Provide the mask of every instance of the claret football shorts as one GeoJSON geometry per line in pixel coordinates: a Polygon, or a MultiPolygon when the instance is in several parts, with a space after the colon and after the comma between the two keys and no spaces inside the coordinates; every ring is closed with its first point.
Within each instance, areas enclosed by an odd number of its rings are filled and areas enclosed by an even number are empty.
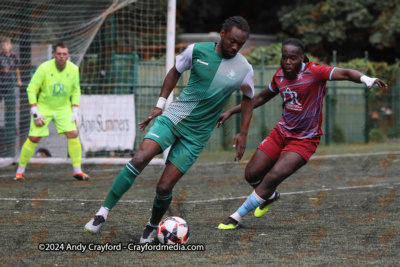
{"type": "Polygon", "coordinates": [[[272,160],[277,161],[280,155],[288,151],[295,152],[301,155],[307,163],[310,158],[315,152],[320,142],[320,136],[316,136],[312,138],[302,139],[289,138],[284,136],[279,130],[279,129],[276,125],[271,132],[261,143],[258,148],[268,155],[272,160]]]}

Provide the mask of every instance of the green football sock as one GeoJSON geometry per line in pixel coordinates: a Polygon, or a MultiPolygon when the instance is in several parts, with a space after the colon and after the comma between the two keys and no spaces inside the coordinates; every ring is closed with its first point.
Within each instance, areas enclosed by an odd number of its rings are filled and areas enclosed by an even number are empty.
{"type": "Polygon", "coordinates": [[[156,194],[156,196],[154,199],[152,211],[152,216],[150,219],[150,223],[153,225],[158,225],[160,222],[162,218],[168,209],[171,203],[172,199],[172,192],[171,194],[164,196],[160,196],[156,194]]]}
{"type": "Polygon", "coordinates": [[[81,165],[82,153],[82,149],[79,137],[72,139],[68,139],[68,152],[72,162],[73,167],[79,166],[81,165]]]}
{"type": "Polygon", "coordinates": [[[20,160],[19,165],[23,166],[27,166],[28,163],[31,157],[33,156],[37,143],[34,143],[28,138],[22,147],[20,156],[20,160]]]}
{"type": "Polygon", "coordinates": [[[123,195],[131,186],[133,183],[135,179],[141,172],[141,171],[134,167],[131,162],[127,162],[129,163],[123,168],[114,181],[112,186],[102,206],[107,208],[110,210],[116,205],[119,200],[123,195]]]}

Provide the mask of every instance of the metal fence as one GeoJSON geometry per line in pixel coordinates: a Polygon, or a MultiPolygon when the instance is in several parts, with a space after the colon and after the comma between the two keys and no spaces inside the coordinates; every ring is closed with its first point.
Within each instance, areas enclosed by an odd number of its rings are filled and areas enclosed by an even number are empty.
{"type": "MultiPolygon", "coordinates": [[[[381,94],[375,89],[371,91],[362,84],[358,84],[346,81],[332,81],[327,83],[327,90],[324,102],[324,114],[322,126],[324,135],[320,142],[328,144],[341,143],[353,143],[375,141],[383,141],[389,138],[400,137],[400,123],[395,120],[400,114],[399,100],[400,96],[400,88],[397,86],[390,88],[390,92],[381,94]]],[[[111,83],[95,84],[82,84],[82,91],[88,93],[107,93],[111,94],[126,93],[135,93],[136,109],[136,118],[137,122],[144,120],[147,114],[151,112],[158,98],[165,75],[165,66],[163,62],[142,62],[136,61],[138,67],[132,72],[135,77],[114,80],[120,84],[111,83]],[[128,79],[128,83],[123,81],[128,79]]],[[[247,147],[254,150],[281,118],[282,111],[282,98],[278,96],[266,104],[254,110],[249,133],[247,147]]],[[[205,149],[209,151],[227,150],[232,148],[233,138],[240,129],[240,115],[235,115],[221,128],[215,129],[205,149]]],[[[267,87],[278,67],[259,65],[253,67],[256,93],[267,87]]],[[[184,72],[174,92],[176,98],[189,80],[190,72],[184,72]]],[[[241,94],[238,90],[231,97],[225,108],[226,110],[240,103],[241,94]]],[[[138,148],[145,134],[137,127],[134,149],[138,148]]],[[[116,69],[116,73],[125,73],[127,72],[116,69]]]]}

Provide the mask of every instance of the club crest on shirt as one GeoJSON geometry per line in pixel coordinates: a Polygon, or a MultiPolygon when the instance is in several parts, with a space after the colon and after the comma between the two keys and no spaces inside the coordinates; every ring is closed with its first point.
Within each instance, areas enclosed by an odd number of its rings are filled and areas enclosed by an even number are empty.
{"type": "Polygon", "coordinates": [[[58,83],[55,83],[53,87],[53,91],[52,96],[60,97],[64,97],[66,94],[65,90],[64,89],[64,84],[59,83],[61,82],[56,82],[58,83]]]}
{"type": "Polygon", "coordinates": [[[230,70],[227,75],[227,77],[233,80],[236,78],[236,74],[234,70],[230,70]]]}
{"type": "Polygon", "coordinates": [[[300,111],[302,110],[302,106],[299,102],[297,98],[297,93],[293,91],[292,92],[288,86],[285,91],[282,92],[285,105],[286,108],[292,110],[300,111]]]}

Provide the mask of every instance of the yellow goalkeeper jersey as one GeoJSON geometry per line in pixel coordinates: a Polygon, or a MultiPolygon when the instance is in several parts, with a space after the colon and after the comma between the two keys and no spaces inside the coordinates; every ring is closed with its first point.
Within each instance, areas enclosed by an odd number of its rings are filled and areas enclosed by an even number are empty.
{"type": "Polygon", "coordinates": [[[60,72],[56,66],[55,59],[52,59],[41,64],[33,76],[27,88],[27,92],[30,104],[37,104],[51,110],[57,110],[71,108],[71,104],[79,105],[80,95],[79,68],[74,63],[67,61],[64,70],[60,72]]]}

